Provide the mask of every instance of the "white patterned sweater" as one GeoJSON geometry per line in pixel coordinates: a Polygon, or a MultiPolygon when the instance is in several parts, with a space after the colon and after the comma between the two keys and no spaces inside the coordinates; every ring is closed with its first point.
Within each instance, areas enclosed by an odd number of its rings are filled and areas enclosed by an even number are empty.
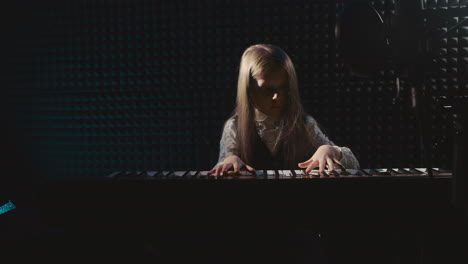
{"type": "MultiPolygon", "coordinates": [[[[319,128],[316,121],[309,115],[306,118],[306,122],[307,134],[314,149],[316,149],[322,145],[329,145],[337,147],[340,151],[341,153],[339,161],[346,169],[359,169],[359,162],[348,147],[339,147],[334,144],[319,128]]],[[[255,117],[256,129],[260,137],[272,154],[275,154],[278,148],[277,142],[281,135],[281,120],[268,116],[255,108],[255,117]]],[[[232,155],[240,156],[239,145],[237,139],[237,131],[234,119],[229,119],[225,124],[220,142],[220,150],[218,164],[222,163],[224,159],[232,155]]]]}

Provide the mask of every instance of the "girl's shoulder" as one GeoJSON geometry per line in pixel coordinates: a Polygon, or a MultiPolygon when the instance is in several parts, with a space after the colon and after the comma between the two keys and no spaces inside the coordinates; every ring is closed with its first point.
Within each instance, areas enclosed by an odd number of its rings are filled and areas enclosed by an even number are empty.
{"type": "Polygon", "coordinates": [[[316,121],[311,115],[307,114],[305,116],[305,124],[308,126],[313,126],[317,125],[317,122],[316,121]]]}
{"type": "Polygon", "coordinates": [[[237,115],[233,115],[235,116],[232,116],[226,120],[224,127],[227,128],[232,128],[236,126],[237,124],[237,115]]]}

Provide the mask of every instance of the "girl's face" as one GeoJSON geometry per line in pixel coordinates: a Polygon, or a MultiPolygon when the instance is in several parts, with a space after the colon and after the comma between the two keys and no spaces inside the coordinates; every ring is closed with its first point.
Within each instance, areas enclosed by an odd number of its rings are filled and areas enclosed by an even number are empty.
{"type": "Polygon", "coordinates": [[[258,110],[269,116],[275,117],[279,117],[285,112],[288,93],[288,77],[286,71],[281,68],[257,75],[254,79],[253,84],[252,95],[253,103],[258,110]]]}

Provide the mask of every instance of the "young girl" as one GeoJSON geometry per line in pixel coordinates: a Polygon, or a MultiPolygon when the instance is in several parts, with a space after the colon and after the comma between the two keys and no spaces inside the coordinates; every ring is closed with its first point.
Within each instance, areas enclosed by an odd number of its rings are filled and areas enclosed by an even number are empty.
{"type": "Polygon", "coordinates": [[[257,169],[293,169],[297,166],[304,168],[306,173],[319,166],[319,172],[324,172],[326,166],[332,171],[336,168],[359,168],[359,163],[349,148],[337,146],[323,134],[312,117],[304,112],[299,95],[297,78],[294,66],[288,55],[279,47],[272,45],[261,44],[252,46],[246,49],[242,57],[240,65],[237,90],[237,103],[234,115],[226,121],[220,143],[219,161],[209,173],[219,176],[230,170],[237,172],[243,169],[253,172],[257,169]]]}

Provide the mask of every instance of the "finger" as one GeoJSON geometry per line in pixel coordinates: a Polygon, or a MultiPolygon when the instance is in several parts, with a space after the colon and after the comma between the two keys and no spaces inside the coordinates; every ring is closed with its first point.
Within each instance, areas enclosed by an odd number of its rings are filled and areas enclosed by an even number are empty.
{"type": "Polygon", "coordinates": [[[220,173],[215,176],[223,176],[224,173],[226,169],[229,165],[229,163],[223,163],[223,164],[220,169],[219,172],[220,173]]]}
{"type": "Polygon", "coordinates": [[[254,173],[256,170],[250,166],[249,165],[245,165],[248,171],[254,173]]]}
{"type": "Polygon", "coordinates": [[[319,171],[320,173],[324,173],[326,163],[325,160],[321,159],[323,160],[320,160],[319,165],[319,171]]]}
{"type": "Polygon", "coordinates": [[[329,171],[333,171],[334,173],[335,169],[334,163],[331,158],[327,158],[327,162],[329,171]]]}
{"type": "Polygon", "coordinates": [[[228,171],[232,166],[232,163],[230,163],[226,164],[224,167],[223,165],[223,170],[221,174],[221,175],[225,175],[223,174],[228,171]]]}
{"type": "Polygon", "coordinates": [[[218,177],[220,174],[223,168],[224,164],[225,163],[221,164],[216,168],[216,172],[215,176],[218,177]]]}
{"type": "Polygon", "coordinates": [[[316,160],[314,161],[308,165],[305,171],[308,175],[316,166],[317,168],[318,162],[318,161],[316,160]]]}
{"type": "Polygon", "coordinates": [[[208,175],[213,174],[215,173],[217,169],[220,165],[219,163],[215,165],[211,170],[207,172],[208,175]]]}
{"type": "Polygon", "coordinates": [[[313,159],[312,158],[304,162],[298,163],[298,167],[302,168],[306,168],[312,161],[313,163],[313,159]]]}
{"type": "Polygon", "coordinates": [[[239,163],[238,162],[234,162],[233,167],[234,172],[233,170],[234,173],[239,173],[239,163]]]}
{"type": "Polygon", "coordinates": [[[346,167],[336,159],[334,159],[334,163],[338,165],[342,170],[346,170],[346,167]]]}
{"type": "Polygon", "coordinates": [[[224,168],[224,167],[227,165],[223,163],[218,169],[216,175],[214,176],[218,177],[222,175],[224,168]]]}

